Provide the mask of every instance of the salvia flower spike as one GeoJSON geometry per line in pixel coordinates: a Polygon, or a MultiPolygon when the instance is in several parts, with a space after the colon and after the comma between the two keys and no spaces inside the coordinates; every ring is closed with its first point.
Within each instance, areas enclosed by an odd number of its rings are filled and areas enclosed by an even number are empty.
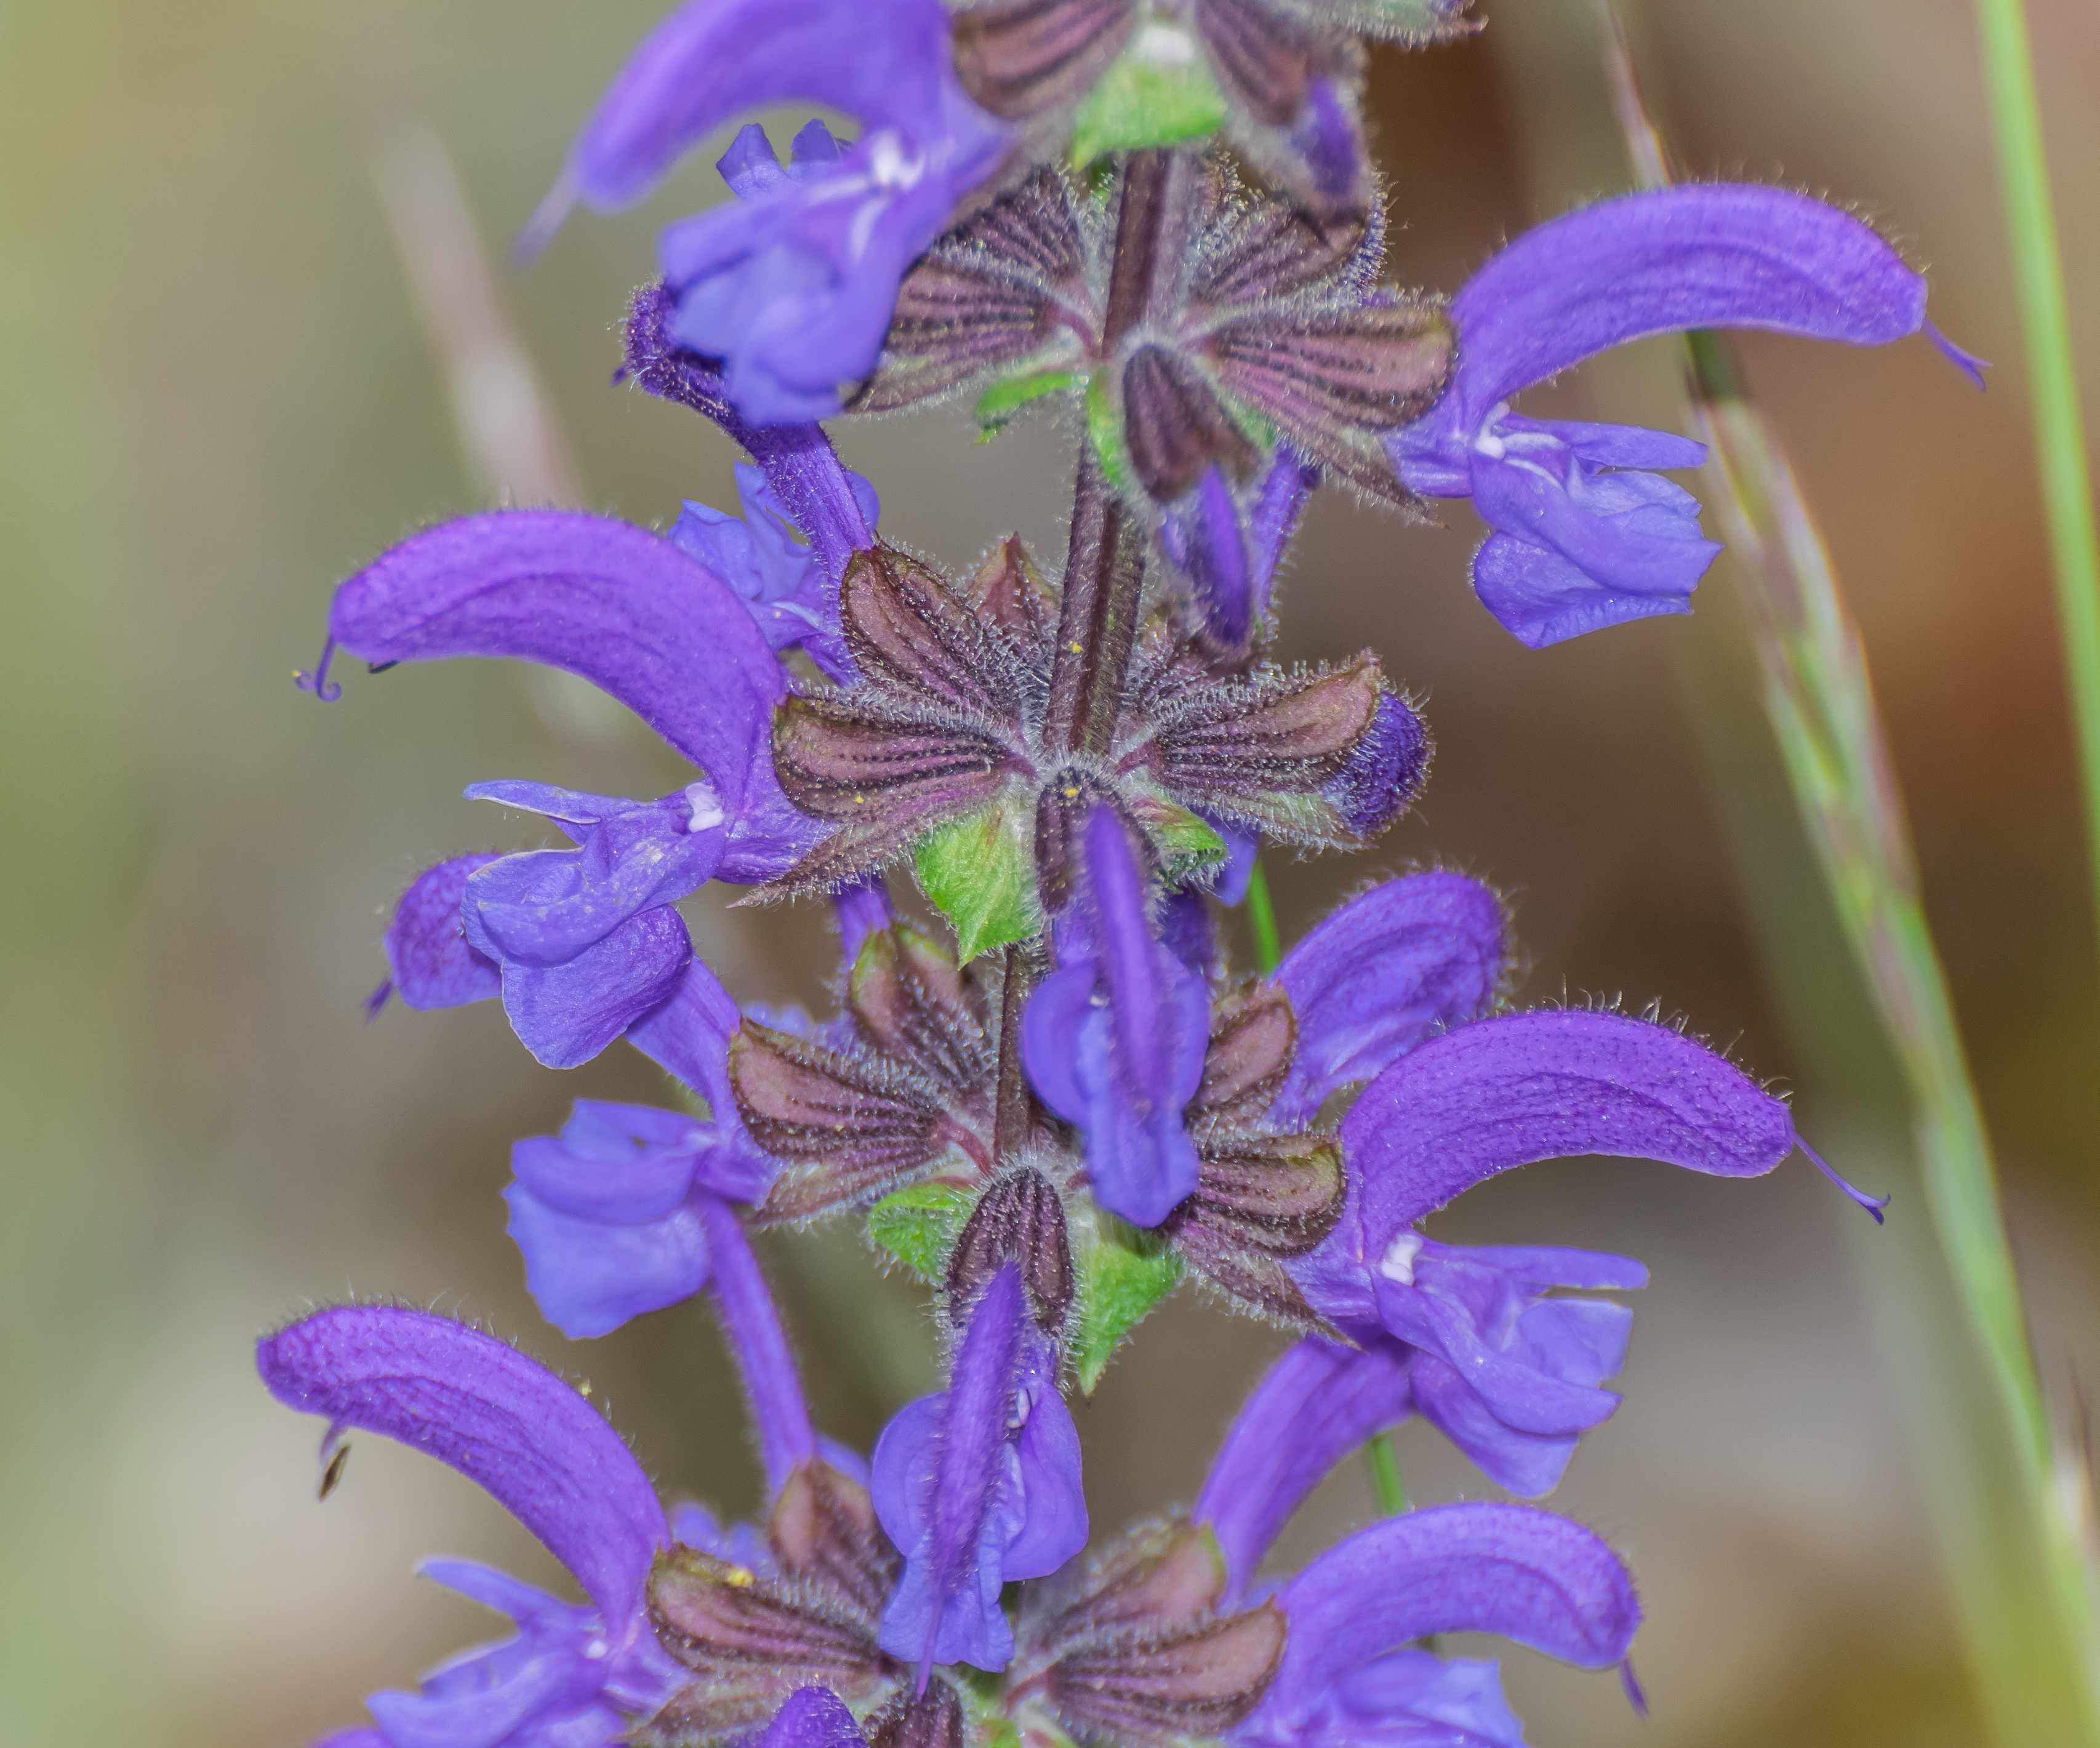
{"type": "Polygon", "coordinates": [[[1491,530],[1471,572],[1482,603],[1530,646],[1683,610],[1718,550],[1672,472],[1702,455],[1675,434],[1524,417],[1516,397],[1611,347],[1678,329],[1736,326],[1866,346],[1930,329],[1923,280],[1868,226],[1788,190],[1719,183],[1604,200],[1519,236],[1449,298],[1385,281],[1387,209],[1359,114],[1368,42],[1423,49],[1477,28],[1464,1],[687,0],[637,47],[586,122],[520,247],[544,247],[572,205],[629,205],[705,139],[779,105],[823,106],[785,147],[746,124],[717,162],[732,198],[671,225],[626,315],[619,381],[696,413],[741,447],[735,513],[688,499],[664,532],[567,510],[474,514],[416,533],[340,585],[310,691],[336,699],[329,660],[523,660],[583,676],[643,719],[690,768],[638,799],[522,779],[476,783],[467,797],[546,822],[544,848],[457,854],[421,872],[395,907],[370,1014],[493,1002],[541,1063],[572,1068],[624,1039],[672,1079],[660,1105],[578,1099],[561,1131],[518,1141],[505,1200],[531,1293],[549,1322],[582,1340],[698,1296],[712,1306],[739,1371],[765,1490],[755,1522],[664,1504],[585,1397],[497,1339],[423,1312],[352,1304],[302,1318],[259,1344],[269,1388],[326,1420],[324,1461],[353,1427],[412,1443],[475,1479],[545,1543],[581,1591],[567,1601],[460,1561],[426,1569],[512,1619],[514,1635],[385,1694],[334,1748],[989,1748],[1522,1745],[1493,1663],[1437,1655],[1433,1635],[1486,1631],[1623,1679],[1640,1611],[1625,1565],[1590,1530],[1529,1504],[1404,1510],[1285,1574],[1266,1565],[1286,1519],[1351,1449],[1419,1417],[1511,1494],[1540,1498],[1616,1405],[1640,1262],[1551,1244],[1456,1246],[1424,1224],[1467,1188],[1514,1167],[1588,1154],[1645,1158],[1732,1180],[1767,1174],[1798,1147],[1878,1221],[1883,1208],[1804,1147],[1786,1105],[1691,1035],[1613,1013],[1510,1008],[1510,920],[1490,886],[1435,868],[1370,884],[1245,976],[1218,915],[1250,891],[1264,847],[1331,853],[1373,844],[1423,790],[1429,728],[1371,651],[1295,668],[1273,659],[1289,548],[1313,491],[1330,482],[1418,521],[1435,498],[1469,497],[1491,530]],[[1148,1312],[1189,1279],[1295,1337],[1236,1418],[1192,1507],[1094,1543],[1069,1390],[1088,1392],[1148,1312]],[[1062,565],[1006,535],[963,566],[907,549],[817,422],[896,412],[965,396],[986,436],[1041,404],[1063,406],[1077,453],[1062,565]],[[933,1296],[942,1386],[898,1410],[864,1457],[818,1432],[751,1237],[849,1217],[933,1296]],[[829,1017],[742,1004],[696,952],[681,905],[715,881],[828,913],[840,945],[829,1017]]]}

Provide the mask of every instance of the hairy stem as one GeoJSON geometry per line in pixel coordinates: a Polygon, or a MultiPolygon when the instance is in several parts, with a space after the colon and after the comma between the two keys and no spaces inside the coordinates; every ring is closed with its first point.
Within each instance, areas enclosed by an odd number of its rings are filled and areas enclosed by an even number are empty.
{"type": "Polygon", "coordinates": [[[1075,483],[1070,541],[1043,739],[1050,745],[1074,753],[1104,753],[1112,743],[1135,633],[1144,568],[1144,533],[1107,483],[1091,443],[1083,444],[1075,483]]]}
{"type": "Polygon", "coordinates": [[[1033,962],[1026,949],[1017,942],[1006,947],[1001,993],[998,1062],[996,1072],[994,1143],[995,1165],[1004,1163],[1026,1145],[1031,1129],[1030,1092],[1023,1066],[1021,1041],[1023,1013],[1032,979],[1033,962]]]}
{"type": "MultiPolygon", "coordinates": [[[[1074,492],[1061,607],[1044,735],[1047,744],[1063,750],[1099,755],[1113,744],[1143,588],[1147,531],[1109,484],[1091,439],[1083,439],[1074,492]]],[[[1124,170],[1105,322],[1104,347],[1111,358],[1122,339],[1142,324],[1172,292],[1185,250],[1193,165],[1187,155],[1168,148],[1133,153],[1124,170]]]]}

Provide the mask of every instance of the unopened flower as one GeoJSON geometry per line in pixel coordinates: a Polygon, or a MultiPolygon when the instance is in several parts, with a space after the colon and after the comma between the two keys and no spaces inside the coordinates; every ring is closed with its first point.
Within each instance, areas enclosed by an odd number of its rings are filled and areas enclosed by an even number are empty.
{"type": "Polygon", "coordinates": [[[907,1558],[902,1575],[884,1614],[880,1641],[894,1657],[917,1666],[921,1688],[933,1663],[965,1662],[987,1671],[1003,1669],[1013,1654],[1013,1634],[1000,1602],[1005,1582],[1052,1574],[1084,1548],[1088,1534],[1077,1432],[1058,1388],[1057,1345],[1034,1326],[1018,1265],[1010,1261],[999,1269],[970,1309],[947,1390],[911,1403],[886,1426],[871,1459],[872,1493],[882,1524],[907,1558]]]}

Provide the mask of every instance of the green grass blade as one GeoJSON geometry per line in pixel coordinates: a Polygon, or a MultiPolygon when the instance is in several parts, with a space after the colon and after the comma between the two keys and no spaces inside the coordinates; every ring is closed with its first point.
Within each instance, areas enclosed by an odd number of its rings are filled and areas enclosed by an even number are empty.
{"type": "Polygon", "coordinates": [[[2067,299],[2023,0],[1976,0],[1992,128],[1999,166],[2031,391],[2035,439],[2079,754],[2096,907],[2100,906],[2100,555],[2078,381],[2071,347],[2067,299]]]}

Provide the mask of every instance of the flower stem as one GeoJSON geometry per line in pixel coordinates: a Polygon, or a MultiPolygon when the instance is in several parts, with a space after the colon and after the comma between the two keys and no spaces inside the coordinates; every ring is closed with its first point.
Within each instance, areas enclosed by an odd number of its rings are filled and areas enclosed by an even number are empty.
{"type": "MultiPolygon", "coordinates": [[[[1729,550],[1742,577],[1768,717],[1827,888],[1907,1083],[1932,1219],[1966,1319],[1990,1375],[2022,1485],[2027,1527],[2046,1573],[2051,1608],[2079,1670],[2084,1706],[2080,1740],[2100,1743],[2100,1594],[2085,1534],[2090,1509],[2083,1467],[2058,1452],[2036,1369],[1979,1099],[1965,1057],[1948,982],[1924,910],[1907,819],[1860,636],[1832,562],[1781,444],[1748,394],[1726,337],[1698,331],[1686,335],[1691,393],[1729,550]]],[[[1639,94],[1622,34],[1606,52],[1615,101],[1639,181],[1650,187],[1670,180],[1666,155],[1639,94]]]]}
{"type": "Polygon", "coordinates": [[[1106,481],[1091,443],[1083,442],[1077,474],[1057,637],[1043,736],[1046,744],[1079,753],[1105,753],[1113,739],[1134,638],[1144,571],[1144,535],[1106,481]]]}
{"type": "MultiPolygon", "coordinates": [[[[1046,744],[1084,753],[1105,753],[1114,735],[1142,592],[1149,533],[1107,481],[1091,439],[1083,437],[1044,735],[1046,744]]],[[[1104,347],[1111,353],[1127,331],[1142,324],[1180,272],[1189,210],[1192,161],[1185,152],[1154,148],[1132,154],[1123,170],[1104,326],[1104,347]]]]}
{"type": "Polygon", "coordinates": [[[1390,1432],[1379,1432],[1365,1446],[1365,1458],[1375,1496],[1382,1512],[1388,1516],[1402,1515],[1411,1509],[1390,1432]]]}
{"type": "Polygon", "coordinates": [[[1017,942],[1006,947],[1001,991],[999,1049],[995,1087],[994,1148],[995,1162],[1004,1163],[1026,1145],[1031,1130],[1030,1092],[1023,1066],[1021,1044],[1023,1017],[1032,978],[1033,963],[1026,947],[1017,942]]]}
{"type": "Polygon", "coordinates": [[[2100,907],[2100,555],[2076,371],[2071,348],[2067,295],[2023,0],[1976,0],[1992,126],[2000,170],[2030,385],[2036,444],[2083,784],[2091,876],[2100,907]]]}
{"type": "Polygon", "coordinates": [[[1253,864],[1246,892],[1245,902],[1253,938],[1257,962],[1263,977],[1272,974],[1281,963],[1280,938],[1264,868],[1258,858],[1253,864]]]}

